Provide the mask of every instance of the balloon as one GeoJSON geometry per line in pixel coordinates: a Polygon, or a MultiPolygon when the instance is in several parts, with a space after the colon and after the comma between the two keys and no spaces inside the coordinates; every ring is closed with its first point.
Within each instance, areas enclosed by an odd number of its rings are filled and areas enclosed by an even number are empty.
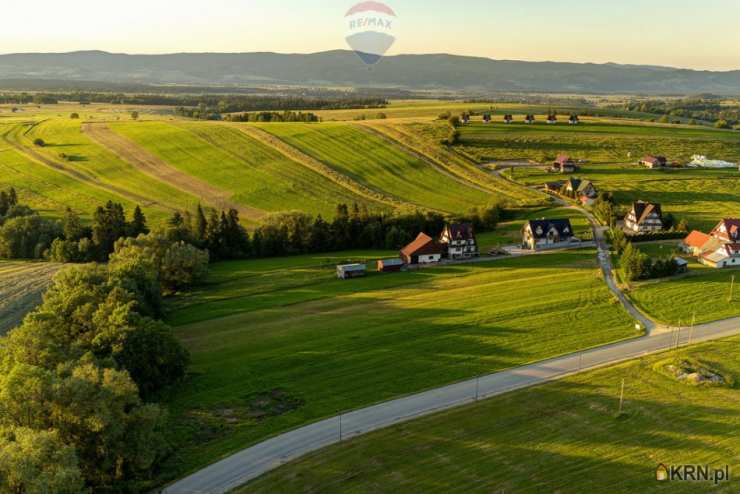
{"type": "Polygon", "coordinates": [[[395,43],[394,29],[397,18],[393,10],[383,3],[374,1],[365,1],[357,4],[348,10],[345,16],[347,28],[346,42],[366,65],[375,65],[391,47],[395,43]]]}

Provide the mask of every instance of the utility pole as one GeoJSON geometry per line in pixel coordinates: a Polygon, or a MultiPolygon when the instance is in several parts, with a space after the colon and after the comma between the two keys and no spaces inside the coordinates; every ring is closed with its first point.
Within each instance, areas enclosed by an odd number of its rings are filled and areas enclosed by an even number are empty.
{"type": "Polygon", "coordinates": [[[695,310],[694,313],[692,315],[692,320],[689,332],[688,345],[691,345],[693,331],[695,323],[695,310]]]}
{"type": "Polygon", "coordinates": [[[475,401],[477,402],[479,398],[479,376],[476,376],[476,384],[475,397],[475,401]]]}
{"type": "Polygon", "coordinates": [[[675,348],[678,348],[680,344],[680,334],[682,322],[683,321],[679,318],[678,328],[677,328],[675,340],[675,348]]]}
{"type": "Polygon", "coordinates": [[[342,425],[342,416],[340,413],[339,418],[339,441],[341,442],[343,438],[342,425]]]}
{"type": "Polygon", "coordinates": [[[619,415],[623,414],[622,413],[623,407],[624,389],[625,385],[625,380],[624,378],[622,379],[620,396],[619,409],[619,415]]]}
{"type": "Polygon", "coordinates": [[[734,289],[735,275],[732,275],[731,280],[731,286],[730,293],[729,297],[728,302],[732,302],[734,293],[734,289]]]}

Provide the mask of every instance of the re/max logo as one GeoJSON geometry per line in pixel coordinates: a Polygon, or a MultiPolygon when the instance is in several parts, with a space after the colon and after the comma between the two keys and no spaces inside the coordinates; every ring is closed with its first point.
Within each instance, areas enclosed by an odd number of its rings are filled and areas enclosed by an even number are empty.
{"type": "Polygon", "coordinates": [[[385,19],[377,17],[367,17],[363,18],[355,19],[349,22],[349,27],[351,30],[364,28],[375,27],[383,28],[388,30],[392,30],[392,21],[388,19],[385,19]]]}
{"type": "Polygon", "coordinates": [[[672,465],[668,467],[662,464],[656,469],[656,479],[659,481],[684,481],[707,482],[713,482],[715,485],[730,480],[730,472],[729,465],[726,465],[722,468],[714,468],[708,465],[672,465]]]}

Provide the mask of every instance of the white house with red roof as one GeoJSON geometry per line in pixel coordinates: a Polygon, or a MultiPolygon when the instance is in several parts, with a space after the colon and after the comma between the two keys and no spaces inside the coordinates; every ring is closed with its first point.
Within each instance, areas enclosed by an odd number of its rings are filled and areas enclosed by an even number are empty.
{"type": "Polygon", "coordinates": [[[693,231],[682,241],[681,246],[685,251],[697,256],[698,260],[706,265],[717,268],[723,268],[736,266],[740,267],[740,219],[723,219],[708,235],[698,231],[693,231]]]}

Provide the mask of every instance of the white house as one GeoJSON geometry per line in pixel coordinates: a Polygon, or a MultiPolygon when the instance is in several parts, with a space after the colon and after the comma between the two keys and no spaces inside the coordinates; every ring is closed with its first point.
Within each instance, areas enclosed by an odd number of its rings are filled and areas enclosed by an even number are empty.
{"type": "Polygon", "coordinates": [[[447,250],[447,257],[450,259],[467,259],[479,256],[479,251],[473,226],[469,224],[447,224],[440,235],[440,243],[446,246],[447,250]]]}
{"type": "Polygon", "coordinates": [[[636,201],[633,205],[632,209],[625,218],[625,228],[630,232],[636,234],[650,233],[659,231],[663,229],[662,212],[661,205],[656,203],[649,203],[641,201],[636,201]]]}
{"type": "Polygon", "coordinates": [[[562,247],[569,245],[574,242],[578,241],[574,236],[572,225],[568,219],[541,219],[539,220],[529,220],[524,226],[522,230],[522,247],[533,250],[562,247]]]}

